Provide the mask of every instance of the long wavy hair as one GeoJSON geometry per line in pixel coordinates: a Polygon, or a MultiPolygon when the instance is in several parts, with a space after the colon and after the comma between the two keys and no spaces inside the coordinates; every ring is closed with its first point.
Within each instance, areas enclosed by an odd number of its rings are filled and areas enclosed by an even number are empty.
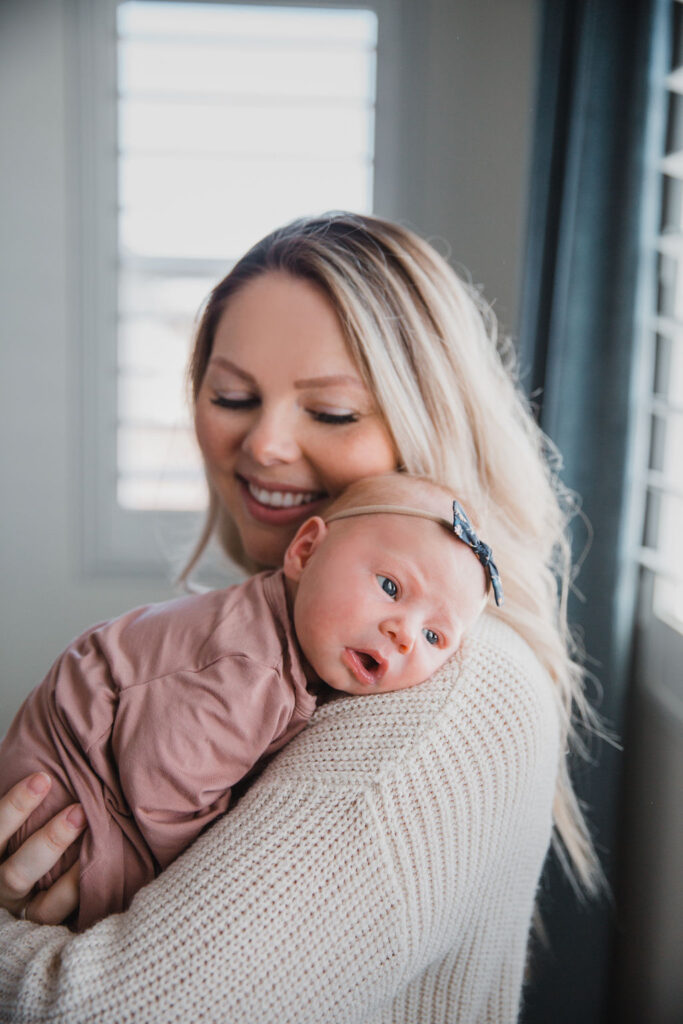
{"type": "MultiPolygon", "coordinates": [[[[462,280],[433,247],[405,227],[376,218],[344,213],[298,220],[269,234],[248,252],[210,294],[198,327],[188,374],[195,402],[210,358],[216,327],[231,296],[255,276],[274,270],[316,283],[336,310],[351,354],[393,438],[401,467],[466,495],[485,526],[505,587],[505,605],[490,609],[528,642],[553,682],[562,720],[564,749],[577,739],[576,722],[593,724],[596,718],[584,693],[582,665],[567,622],[567,600],[573,571],[567,522],[576,511],[576,502],[558,479],[561,459],[539,427],[519,384],[515,351],[509,339],[499,336],[495,316],[476,289],[462,280]]],[[[595,892],[601,882],[600,866],[563,757],[560,764],[554,807],[554,847],[578,892],[595,892]]],[[[186,580],[212,535],[216,534],[227,554],[250,572],[259,568],[247,559],[234,524],[209,484],[210,500],[204,530],[182,577],[186,580]]]]}

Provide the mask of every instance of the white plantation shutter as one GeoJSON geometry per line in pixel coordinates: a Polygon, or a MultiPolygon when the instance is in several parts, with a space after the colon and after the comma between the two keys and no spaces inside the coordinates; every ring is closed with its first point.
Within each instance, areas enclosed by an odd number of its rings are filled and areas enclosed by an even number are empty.
{"type": "Polygon", "coordinates": [[[662,197],[661,232],[654,247],[657,266],[656,309],[652,308],[646,336],[647,356],[645,363],[649,371],[648,392],[641,410],[647,422],[649,445],[644,483],[646,506],[645,523],[639,557],[648,577],[646,590],[655,616],[683,631],[683,5],[675,3],[671,6],[674,23],[674,65],[666,80],[668,92],[668,118],[665,151],[658,164],[662,197]]]}
{"type": "Polygon", "coordinates": [[[184,374],[196,313],[207,292],[249,246],[269,230],[297,216],[338,208],[367,212],[372,210],[377,14],[367,9],[166,2],[121,2],[117,8],[119,263],[118,313],[117,500],[123,509],[191,509],[205,506],[205,489],[189,421],[184,374]]]}
{"type": "Polygon", "coordinates": [[[683,281],[683,207],[683,4],[673,0],[657,0],[650,114],[650,139],[645,155],[652,167],[643,206],[646,231],[642,264],[643,300],[640,369],[636,382],[638,422],[639,471],[646,514],[638,554],[641,568],[639,602],[633,647],[634,660],[625,733],[620,856],[621,939],[618,966],[621,1005],[630,1007],[634,1020],[678,1020],[681,1016],[680,958],[670,952],[680,948],[683,905],[681,882],[680,807],[681,751],[683,747],[683,573],[683,281]]]}

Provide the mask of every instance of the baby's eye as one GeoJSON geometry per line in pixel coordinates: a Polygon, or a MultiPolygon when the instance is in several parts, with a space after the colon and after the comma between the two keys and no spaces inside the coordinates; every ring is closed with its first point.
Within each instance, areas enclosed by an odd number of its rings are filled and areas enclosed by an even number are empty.
{"type": "Polygon", "coordinates": [[[425,628],[422,632],[426,639],[429,644],[433,645],[437,645],[439,642],[439,635],[429,628],[425,628]]]}
{"type": "Polygon", "coordinates": [[[395,582],[391,579],[378,573],[376,578],[383,591],[394,600],[396,599],[398,592],[398,588],[395,582]]]}

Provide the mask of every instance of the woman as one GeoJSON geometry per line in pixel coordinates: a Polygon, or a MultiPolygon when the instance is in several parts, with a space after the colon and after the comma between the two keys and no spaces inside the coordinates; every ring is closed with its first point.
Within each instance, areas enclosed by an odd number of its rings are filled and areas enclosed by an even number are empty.
{"type": "MultiPolygon", "coordinates": [[[[504,1021],[516,1019],[535,889],[552,828],[569,872],[590,891],[599,873],[588,835],[570,786],[564,756],[573,706],[586,715],[578,666],[570,659],[566,615],[569,556],[563,513],[545,442],[515,385],[508,348],[496,345],[493,317],[431,247],[407,230],[376,219],[343,214],[301,221],[275,232],[249,252],[210,296],[199,327],[191,366],[196,430],[210,486],[208,521],[186,577],[215,531],[229,555],[250,570],[278,564],[298,525],[353,480],[397,467],[431,476],[469,499],[485,519],[507,595],[505,606],[492,612],[458,659],[422,687],[385,697],[338,700],[320,709],[309,728],[274,760],[235,808],[135,900],[127,914],[106,920],[77,939],[63,928],[37,928],[30,920],[61,921],[77,901],[74,879],[66,877],[40,901],[27,896],[33,883],[77,832],[65,812],[0,867],[0,904],[29,922],[1,915],[0,991],[7,993],[3,1020],[134,1021],[504,1021]]],[[[0,805],[0,841],[4,842],[40,798],[27,783],[0,805]]]]}

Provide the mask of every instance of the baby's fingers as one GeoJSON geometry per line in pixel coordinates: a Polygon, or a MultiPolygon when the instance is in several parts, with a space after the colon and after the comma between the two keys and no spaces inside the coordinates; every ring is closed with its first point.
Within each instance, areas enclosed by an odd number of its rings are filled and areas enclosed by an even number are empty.
{"type": "Polygon", "coordinates": [[[48,889],[41,892],[29,902],[25,909],[24,915],[27,920],[43,924],[58,924],[66,920],[76,909],[79,903],[79,862],[77,861],[48,889]]]}
{"type": "Polygon", "coordinates": [[[8,841],[45,797],[51,786],[51,779],[45,772],[38,772],[24,779],[13,787],[0,801],[0,857],[4,854],[8,841]]]}
{"type": "Polygon", "coordinates": [[[77,837],[82,831],[85,825],[85,817],[81,805],[71,805],[53,818],[45,825],[30,836],[0,867],[0,906],[13,910],[22,905],[33,886],[59,859],[65,850],[77,837]]]}

